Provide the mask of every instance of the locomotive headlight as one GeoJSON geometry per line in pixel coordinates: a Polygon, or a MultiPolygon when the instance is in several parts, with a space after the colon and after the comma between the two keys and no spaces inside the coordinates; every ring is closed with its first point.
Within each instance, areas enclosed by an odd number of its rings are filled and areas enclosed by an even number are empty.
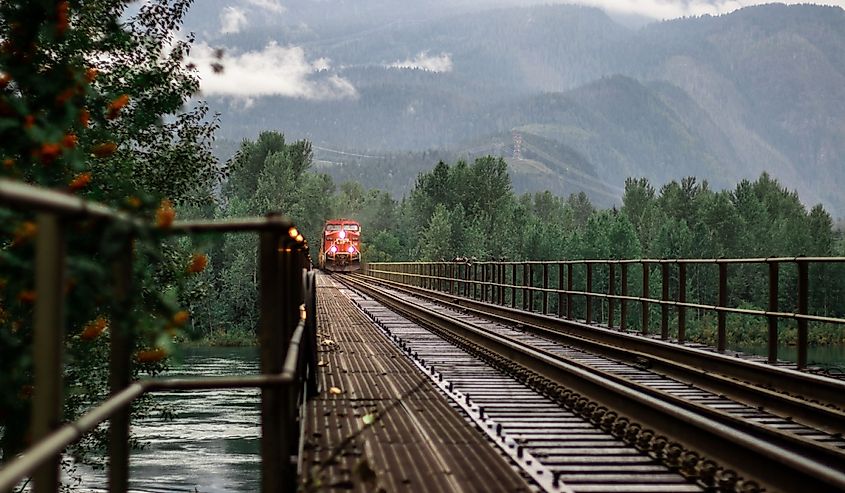
{"type": "Polygon", "coordinates": [[[350,245],[347,249],[348,253],[353,254],[351,253],[355,253],[356,248],[352,245],[350,245]]]}
{"type": "Polygon", "coordinates": [[[329,253],[334,254],[338,251],[337,246],[333,245],[332,245],[329,250],[329,253]]]}
{"type": "Polygon", "coordinates": [[[346,232],[342,230],[340,230],[338,235],[340,239],[342,239],[346,238],[346,232]]]}

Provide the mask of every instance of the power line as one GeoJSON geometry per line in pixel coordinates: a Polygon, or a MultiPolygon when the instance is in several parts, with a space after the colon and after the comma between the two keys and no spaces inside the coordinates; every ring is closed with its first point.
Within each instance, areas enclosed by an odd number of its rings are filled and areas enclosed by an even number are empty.
{"type": "Polygon", "coordinates": [[[317,149],[321,151],[337,154],[356,157],[378,159],[382,159],[386,156],[379,156],[360,154],[347,152],[323,147],[312,144],[312,148],[317,149]]]}

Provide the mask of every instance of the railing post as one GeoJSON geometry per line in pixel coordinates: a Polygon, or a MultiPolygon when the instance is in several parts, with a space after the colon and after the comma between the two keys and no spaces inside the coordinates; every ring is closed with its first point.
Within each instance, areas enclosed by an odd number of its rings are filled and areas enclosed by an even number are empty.
{"type": "Polygon", "coordinates": [[[585,292],[587,293],[585,296],[586,313],[585,322],[588,325],[592,323],[592,296],[589,294],[592,292],[593,278],[593,264],[589,262],[585,263],[586,271],[586,287],[585,292]]]}
{"type": "MultiPolygon", "coordinates": [[[[110,325],[109,329],[110,343],[109,382],[111,395],[114,395],[129,385],[131,377],[131,354],[133,347],[133,335],[128,316],[131,311],[131,290],[133,267],[132,239],[127,237],[113,263],[114,303],[110,316],[110,325]]],[[[109,463],[109,491],[127,491],[129,476],[129,459],[130,451],[129,444],[130,416],[131,408],[127,406],[116,413],[110,420],[108,441],[109,463]]]]}
{"type": "Polygon", "coordinates": [[[487,301],[487,292],[488,270],[488,264],[482,264],[481,269],[481,301],[483,302],[487,301]]]}
{"type": "Polygon", "coordinates": [[[650,294],[649,287],[649,262],[642,262],[642,299],[643,297],[642,306],[642,323],[641,332],[643,336],[647,336],[649,332],[649,302],[644,300],[649,298],[650,294]]]}
{"type": "MultiPolygon", "coordinates": [[[[260,278],[260,326],[259,331],[261,370],[262,374],[277,374],[282,371],[285,342],[283,331],[285,316],[283,312],[283,304],[286,296],[290,296],[289,290],[285,290],[282,283],[282,274],[281,233],[277,231],[260,232],[259,260],[260,278]]],[[[262,492],[280,492],[285,490],[286,475],[289,471],[289,460],[286,454],[288,443],[284,441],[286,432],[284,420],[284,391],[280,388],[262,388],[262,407],[261,411],[262,437],[261,443],[262,463],[262,492]]]]}
{"type": "Polygon", "coordinates": [[[490,302],[494,304],[498,302],[498,286],[499,282],[498,277],[498,264],[490,264],[490,280],[491,284],[490,291],[490,302]]]}
{"type": "Polygon", "coordinates": [[[561,262],[562,263],[558,263],[558,317],[563,317],[564,313],[564,294],[563,292],[565,288],[564,279],[564,268],[565,264],[561,262]]]}
{"type": "MultiPolygon", "coordinates": [[[[682,262],[679,265],[679,286],[678,299],[679,303],[686,303],[686,263],[682,262]]],[[[686,319],[686,307],[678,305],[678,343],[685,343],[686,319]]]]}
{"type": "Polygon", "coordinates": [[[497,280],[498,285],[496,291],[496,297],[498,305],[503,305],[504,301],[504,266],[500,263],[496,264],[497,280]]]}
{"type": "Polygon", "coordinates": [[[669,337],[669,306],[665,303],[669,301],[669,264],[664,261],[661,265],[662,284],[661,289],[662,299],[663,303],[661,305],[661,339],[666,341],[669,337]]]}
{"type": "Polygon", "coordinates": [[[318,361],[317,360],[317,350],[318,346],[317,335],[317,283],[314,271],[310,271],[305,274],[307,279],[306,300],[306,334],[309,362],[308,378],[306,388],[307,392],[305,397],[313,397],[319,394],[319,382],[317,376],[318,361]]]}
{"type": "Polygon", "coordinates": [[[571,263],[567,265],[567,318],[571,320],[573,319],[574,312],[573,307],[573,297],[572,293],[574,285],[573,266],[575,265],[571,263]]]}
{"type": "Polygon", "coordinates": [[[523,265],[522,282],[523,287],[522,290],[522,309],[526,310],[529,302],[528,297],[528,291],[526,287],[529,283],[528,264],[523,262],[522,267],[523,265]]]}
{"type": "Polygon", "coordinates": [[[615,294],[615,266],[614,262],[609,264],[608,301],[608,321],[607,323],[609,328],[613,328],[614,323],[615,301],[613,297],[615,294]]]}
{"type": "Polygon", "coordinates": [[[488,270],[487,281],[490,285],[488,287],[488,302],[494,303],[496,298],[495,289],[494,282],[495,284],[495,265],[491,264],[488,264],[487,269],[488,270]]]}
{"type": "Polygon", "coordinates": [[[491,284],[490,289],[490,297],[489,301],[492,303],[496,303],[498,295],[497,288],[497,264],[489,264],[489,280],[491,284]]]}
{"type": "MultiPolygon", "coordinates": [[[[808,263],[806,260],[798,259],[798,289],[797,314],[804,315],[808,314],[809,282],[808,263]]],[[[797,321],[798,334],[797,332],[798,357],[797,366],[799,370],[804,370],[807,366],[808,336],[808,321],[800,317],[797,321]]]]}
{"type": "Polygon", "coordinates": [[[465,280],[464,285],[464,296],[468,298],[472,298],[471,293],[471,284],[472,268],[472,264],[467,263],[464,267],[464,276],[465,280]]]}
{"type": "Polygon", "coordinates": [[[543,299],[542,312],[544,315],[548,314],[548,304],[549,300],[548,291],[549,283],[548,268],[548,263],[543,263],[543,299]]]}
{"type": "MultiPolygon", "coordinates": [[[[727,264],[722,262],[718,264],[719,266],[719,288],[718,301],[719,307],[723,308],[727,306],[727,264]]],[[[724,352],[726,348],[726,312],[719,310],[717,316],[718,321],[717,326],[717,350],[720,352],[724,352]]]]}
{"type": "MultiPolygon", "coordinates": [[[[62,365],[65,327],[64,309],[65,237],[60,218],[53,214],[39,213],[37,217],[37,235],[35,249],[35,286],[36,296],[33,339],[34,385],[32,408],[32,439],[34,444],[49,435],[61,423],[63,402],[63,369],[62,365]]],[[[35,472],[33,478],[35,493],[57,492],[59,487],[59,475],[60,456],[48,458],[35,472]]]]}
{"type": "MultiPolygon", "coordinates": [[[[621,263],[621,277],[620,282],[621,286],[621,296],[625,297],[628,296],[628,263],[621,263]]],[[[625,331],[627,326],[627,311],[628,305],[626,299],[622,299],[620,302],[620,330],[625,331]]]]}
{"type": "Polygon", "coordinates": [[[512,266],[511,273],[511,307],[514,308],[516,307],[517,291],[517,267],[515,263],[510,265],[512,266]]]}
{"type": "MultiPolygon", "coordinates": [[[[779,262],[771,261],[768,264],[769,286],[769,291],[768,312],[778,312],[778,306],[779,262]]],[[[768,315],[768,364],[774,364],[777,362],[778,352],[778,317],[775,315],[768,315]]]]}
{"type": "Polygon", "coordinates": [[[535,300],[535,294],[533,281],[534,267],[534,263],[528,263],[528,287],[529,285],[528,294],[528,302],[527,309],[529,312],[533,312],[534,308],[533,304],[535,300]]]}
{"type": "MultiPolygon", "coordinates": [[[[301,248],[301,244],[294,244],[289,247],[283,248],[281,254],[282,280],[285,296],[282,300],[284,317],[283,336],[283,363],[286,356],[290,341],[296,328],[300,322],[305,308],[305,256],[301,248]]],[[[279,467],[284,471],[283,488],[287,491],[296,490],[297,475],[295,458],[298,454],[299,433],[297,423],[299,408],[298,396],[304,388],[301,373],[294,382],[282,388],[285,396],[283,422],[283,462],[279,467]]],[[[289,242],[288,238],[284,238],[284,242],[289,242]]]]}

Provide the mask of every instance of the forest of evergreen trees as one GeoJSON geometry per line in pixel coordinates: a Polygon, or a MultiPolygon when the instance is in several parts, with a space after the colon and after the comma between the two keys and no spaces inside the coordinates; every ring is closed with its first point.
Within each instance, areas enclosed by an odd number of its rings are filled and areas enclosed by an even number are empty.
{"type": "MultiPolygon", "coordinates": [[[[507,166],[502,158],[484,157],[471,162],[437,163],[430,171],[421,173],[409,195],[400,201],[381,190],[368,190],[352,180],[336,186],[328,176],[310,171],[311,153],[308,141],[286,142],[282,134],[266,132],[255,141],[245,141],[231,164],[229,180],[222,190],[221,204],[213,213],[219,217],[260,214],[277,209],[289,214],[309,238],[318,238],[324,220],[335,216],[360,220],[365,240],[364,257],[366,262],[423,260],[437,261],[469,256],[481,260],[521,260],[815,256],[845,255],[845,248],[829,214],[820,205],[807,210],[796,194],[767,174],[738,184],[734,189],[718,191],[693,177],[656,187],[644,179],[628,178],[621,208],[596,209],[584,193],[562,198],[548,192],[518,195],[513,192],[507,166]]],[[[249,239],[233,236],[210,251],[211,266],[197,282],[214,288],[189,303],[195,308],[194,334],[251,332],[256,317],[255,254],[249,239]]],[[[765,307],[768,287],[760,284],[761,268],[750,266],[732,270],[729,286],[731,306],[765,307]]],[[[833,303],[845,292],[838,267],[811,270],[811,309],[818,313],[842,313],[833,303]]],[[[690,270],[688,300],[713,301],[716,296],[716,271],[709,266],[690,270]]],[[[781,275],[782,309],[791,309],[796,280],[794,271],[785,268],[781,275]]],[[[606,290],[606,276],[597,270],[594,290],[606,290]]],[[[660,271],[654,271],[651,292],[660,292],[660,271]]],[[[823,338],[842,339],[838,331],[823,338]]],[[[642,276],[632,271],[631,280],[642,276]]]]}

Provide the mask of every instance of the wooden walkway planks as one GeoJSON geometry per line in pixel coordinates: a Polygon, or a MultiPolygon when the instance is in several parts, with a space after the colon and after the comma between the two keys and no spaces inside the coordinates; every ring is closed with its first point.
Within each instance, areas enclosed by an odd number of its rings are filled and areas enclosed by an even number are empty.
{"type": "Polygon", "coordinates": [[[445,397],[401,353],[342,293],[326,275],[318,278],[318,323],[321,395],[308,403],[301,474],[306,491],[350,491],[513,492],[531,491],[529,487],[484,437],[451,408],[445,397]],[[370,426],[365,423],[365,417],[376,419],[370,426]],[[342,393],[329,392],[333,387],[342,393]]]}

